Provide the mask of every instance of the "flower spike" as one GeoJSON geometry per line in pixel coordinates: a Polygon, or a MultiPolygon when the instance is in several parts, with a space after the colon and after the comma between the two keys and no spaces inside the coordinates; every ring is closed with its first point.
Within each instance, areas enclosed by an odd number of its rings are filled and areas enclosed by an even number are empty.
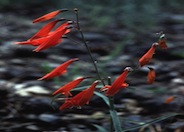
{"type": "Polygon", "coordinates": [[[63,74],[66,73],[67,70],[66,70],[69,65],[75,61],[80,60],[77,58],[73,58],[75,59],[71,59],[65,62],[59,66],[57,67],[49,73],[44,76],[43,77],[38,79],[39,80],[50,79],[63,74]]]}
{"type": "Polygon", "coordinates": [[[152,58],[157,46],[158,46],[158,43],[153,43],[151,47],[139,60],[139,62],[141,67],[149,63],[152,58]]]}

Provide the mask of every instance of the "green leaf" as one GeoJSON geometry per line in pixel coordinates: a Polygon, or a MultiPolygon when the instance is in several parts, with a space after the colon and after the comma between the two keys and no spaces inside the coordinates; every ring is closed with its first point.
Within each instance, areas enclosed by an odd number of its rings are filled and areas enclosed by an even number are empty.
{"type": "Polygon", "coordinates": [[[97,132],[108,132],[106,129],[99,125],[94,124],[93,126],[97,128],[97,132]]]}
{"type": "Polygon", "coordinates": [[[50,105],[54,110],[55,108],[54,106],[53,103],[57,97],[58,97],[62,94],[58,94],[56,95],[52,98],[52,99],[50,103],[50,105]]]}
{"type": "Polygon", "coordinates": [[[153,124],[161,121],[167,119],[171,117],[173,117],[177,115],[182,115],[178,113],[171,113],[173,114],[168,114],[154,119],[146,122],[142,122],[138,125],[132,126],[131,128],[127,128],[121,132],[126,132],[135,130],[147,125],[153,124]]]}
{"type": "Polygon", "coordinates": [[[103,99],[106,104],[110,107],[109,99],[103,94],[99,92],[96,91],[93,93],[103,99]]]}
{"type": "Polygon", "coordinates": [[[115,132],[122,132],[121,123],[118,116],[116,111],[114,110],[110,110],[111,120],[112,118],[114,128],[115,130],[115,132]]]}
{"type": "MultiPolygon", "coordinates": [[[[77,87],[71,90],[72,91],[81,91],[91,86],[92,85],[87,85],[85,86],[77,87]]],[[[98,86],[95,87],[97,88],[102,88],[103,86],[102,85],[98,85],[98,86]]]]}

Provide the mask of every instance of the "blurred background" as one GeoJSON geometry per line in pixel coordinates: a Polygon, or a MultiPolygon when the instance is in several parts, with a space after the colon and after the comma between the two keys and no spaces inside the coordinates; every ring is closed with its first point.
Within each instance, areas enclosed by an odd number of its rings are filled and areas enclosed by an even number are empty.
{"type": "MultiPolygon", "coordinates": [[[[0,130],[9,132],[14,131],[73,131],[77,132],[88,131],[97,131],[93,124],[98,124],[108,129],[108,109],[104,102],[98,97],[94,96],[90,104],[81,109],[75,108],[63,111],[55,110],[49,105],[52,98],[51,94],[56,89],[77,77],[84,76],[95,75],[94,69],[84,46],[85,45],[78,45],[66,39],[58,46],[36,53],[31,51],[36,47],[15,45],[14,42],[27,40],[42,27],[46,23],[33,24],[32,22],[35,18],[52,11],[65,8],[69,9],[78,8],[81,27],[83,30],[86,40],[89,41],[89,46],[98,63],[100,74],[104,77],[111,76],[113,79],[119,75],[126,66],[137,67],[139,58],[148,50],[153,43],[158,41],[159,36],[157,33],[162,32],[166,34],[168,49],[166,50],[157,49],[150,66],[154,67],[157,75],[156,82],[152,85],[146,84],[147,68],[142,68],[128,77],[126,81],[130,84],[130,88],[123,90],[115,96],[116,108],[121,118],[126,118],[125,122],[121,123],[123,127],[127,128],[133,125],[130,121],[137,122],[143,122],[159,116],[165,113],[174,112],[183,112],[184,104],[183,100],[184,88],[184,72],[183,68],[184,62],[184,8],[184,0],[113,0],[93,0],[89,1],[83,0],[39,0],[1,0],[0,4],[0,97],[0,115],[1,119],[0,130]],[[55,67],[67,60],[75,57],[79,57],[81,62],[73,64],[65,75],[52,80],[44,81],[38,81],[36,80],[45,74],[55,67]],[[170,96],[178,97],[170,104],[164,104],[164,100],[170,96]]],[[[171,120],[167,120],[152,126],[159,129],[165,132],[176,131],[182,131],[183,124],[183,117],[176,117],[171,120]]],[[[68,12],[64,12],[56,17],[60,17],[75,20],[74,15],[68,12]]],[[[68,36],[80,41],[80,36],[77,31],[73,30],[68,36]]],[[[90,85],[92,81],[88,80],[81,85],[90,85]]],[[[54,104],[57,108],[63,102],[58,102],[54,104]]]]}

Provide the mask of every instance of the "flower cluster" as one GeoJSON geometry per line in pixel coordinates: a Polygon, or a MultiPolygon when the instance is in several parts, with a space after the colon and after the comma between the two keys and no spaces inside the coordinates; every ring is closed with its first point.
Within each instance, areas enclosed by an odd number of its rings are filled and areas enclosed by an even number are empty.
{"type": "MultiPolygon", "coordinates": [[[[81,77],[74,80],[62,86],[52,94],[53,96],[58,95],[64,95],[66,99],[65,98],[65,102],[61,105],[59,109],[61,110],[75,106],[76,107],[80,107],[84,105],[89,103],[90,100],[94,93],[96,86],[102,81],[104,86],[100,90],[105,92],[105,95],[111,97],[118,93],[120,90],[125,88],[129,86],[130,85],[126,83],[127,74],[133,70],[131,67],[126,67],[123,71],[112,83],[113,84],[106,85],[103,81],[103,80],[99,78],[98,80],[94,81],[90,87],[85,89],[77,94],[73,96],[70,91],[75,88],[77,86],[84,80],[89,78],[91,77],[81,77]]],[[[16,44],[38,46],[32,51],[39,52],[45,50],[62,42],[62,38],[68,34],[71,30],[72,27],[71,24],[75,24],[74,27],[76,26],[80,33],[81,32],[79,25],[78,19],[77,22],[65,19],[55,19],[45,25],[34,35],[29,39],[25,41],[20,42],[16,42],[16,44]],[[53,28],[60,22],[64,22],[61,24],[55,29],[53,28]]],[[[151,60],[155,51],[158,46],[163,49],[167,49],[166,40],[164,35],[163,33],[160,37],[159,41],[157,43],[153,43],[150,49],[139,59],[140,67],[142,67],[148,64],[151,60]]],[[[61,76],[63,74],[67,72],[67,68],[74,62],[79,60],[79,58],[74,58],[65,62],[51,71],[42,77],[37,80],[42,80],[51,79],[57,76],[61,76]]],[[[33,23],[35,23],[47,21],[52,19],[57,15],[68,10],[64,9],[64,10],[60,9],[62,10],[57,10],[44,15],[34,20],[33,23]]],[[[149,67],[148,66],[149,70],[147,80],[149,84],[153,83],[155,80],[156,74],[155,76],[155,71],[153,68],[149,67]]],[[[75,9],[75,14],[77,10],[75,9]]],[[[83,38],[84,39],[84,43],[85,43],[85,39],[83,38]]],[[[91,56],[92,60],[94,59],[91,56]]],[[[83,34],[82,37],[84,37],[83,34]]]]}

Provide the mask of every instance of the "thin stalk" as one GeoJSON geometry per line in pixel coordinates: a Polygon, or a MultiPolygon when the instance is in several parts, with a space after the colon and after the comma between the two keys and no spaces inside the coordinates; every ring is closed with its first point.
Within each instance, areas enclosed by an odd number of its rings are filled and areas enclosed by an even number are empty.
{"type": "Polygon", "coordinates": [[[90,49],[85,38],[80,26],[79,22],[78,9],[76,8],[74,9],[76,17],[76,22],[78,30],[82,38],[83,43],[84,43],[87,50],[89,54],[91,60],[93,64],[97,75],[99,79],[99,81],[100,79],[102,83],[105,87],[105,84],[99,73],[96,62],[93,57],[90,49]]]}
{"type": "MultiPolygon", "coordinates": [[[[93,57],[90,49],[85,38],[80,26],[79,22],[78,9],[74,9],[76,17],[76,20],[77,28],[82,38],[83,43],[84,43],[87,50],[89,54],[91,60],[93,64],[97,75],[99,79],[100,81],[101,79],[102,84],[105,86],[104,80],[102,79],[98,70],[98,68],[96,62],[93,57]]],[[[109,107],[111,111],[114,111],[114,97],[108,97],[110,106],[109,107]]],[[[110,132],[113,132],[114,130],[113,121],[111,116],[110,121],[110,132]]],[[[108,84],[111,85],[111,79],[112,78],[108,77],[108,84]]]]}
{"type": "MultiPolygon", "coordinates": [[[[108,98],[110,106],[109,105],[110,109],[111,110],[113,111],[114,109],[114,97],[112,97],[108,96],[108,98]]],[[[112,116],[110,119],[110,132],[113,132],[114,130],[112,116]]],[[[111,85],[111,77],[109,75],[108,80],[108,85],[111,85]]]]}

